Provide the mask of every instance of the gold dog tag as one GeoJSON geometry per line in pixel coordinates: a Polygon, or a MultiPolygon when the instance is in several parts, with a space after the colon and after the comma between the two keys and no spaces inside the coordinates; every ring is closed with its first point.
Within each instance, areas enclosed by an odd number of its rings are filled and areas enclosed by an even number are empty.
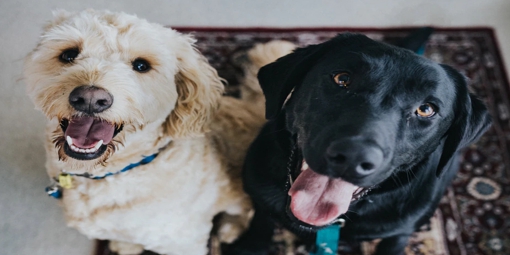
{"type": "Polygon", "coordinates": [[[59,176],[59,183],[61,187],[67,189],[71,189],[73,187],[72,180],[72,176],[68,174],[62,173],[59,176]]]}

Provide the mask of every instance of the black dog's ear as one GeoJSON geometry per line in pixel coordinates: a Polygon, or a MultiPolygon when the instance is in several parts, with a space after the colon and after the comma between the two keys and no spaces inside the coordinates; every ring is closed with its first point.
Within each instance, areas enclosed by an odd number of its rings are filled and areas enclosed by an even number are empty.
{"type": "Polygon", "coordinates": [[[420,55],[422,55],[425,46],[429,38],[434,31],[435,30],[431,27],[423,27],[414,31],[410,34],[396,42],[395,45],[401,48],[408,49],[420,55]]]}
{"type": "MultiPolygon", "coordinates": [[[[266,118],[270,120],[275,118],[280,112],[288,96],[295,87],[299,84],[316,61],[332,48],[337,46],[355,48],[359,51],[360,45],[375,43],[364,35],[348,33],[343,33],[330,40],[317,45],[311,45],[304,48],[297,49],[292,53],[280,58],[274,62],[263,67],[259,70],[258,79],[266,99],[266,118]]],[[[423,47],[433,30],[432,28],[426,27],[417,30],[396,44],[399,46],[416,52],[423,47]]]]}
{"type": "Polygon", "coordinates": [[[281,110],[286,99],[291,92],[302,80],[308,71],[308,69],[312,67],[316,60],[322,56],[325,48],[327,47],[325,43],[324,44],[312,45],[302,48],[296,49],[294,52],[280,58],[274,62],[264,66],[260,69],[257,76],[265,97],[266,99],[266,118],[270,120],[275,119],[281,110]]]}
{"type": "Polygon", "coordinates": [[[436,173],[436,176],[440,176],[445,167],[455,154],[457,151],[478,140],[490,126],[492,121],[487,109],[483,102],[470,93],[467,88],[466,78],[450,66],[441,65],[445,70],[450,78],[454,81],[456,87],[457,99],[454,119],[452,124],[446,134],[443,150],[436,173]]]}
{"type": "Polygon", "coordinates": [[[364,35],[346,32],[341,34],[323,43],[296,49],[294,52],[280,58],[274,62],[264,66],[260,69],[257,76],[266,100],[266,119],[273,120],[280,112],[284,103],[291,92],[296,86],[300,84],[309,70],[322,56],[335,47],[349,47],[358,46],[363,44],[372,43],[370,39],[364,35]]]}

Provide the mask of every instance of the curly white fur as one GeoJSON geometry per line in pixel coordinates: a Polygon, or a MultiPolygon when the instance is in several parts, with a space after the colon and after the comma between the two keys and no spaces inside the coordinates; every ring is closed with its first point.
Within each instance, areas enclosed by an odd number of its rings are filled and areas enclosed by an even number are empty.
{"type": "MultiPolygon", "coordinates": [[[[28,94],[35,104],[48,118],[46,147],[47,155],[47,171],[51,179],[63,171],[78,173],[88,172],[97,175],[116,171],[164,148],[156,159],[148,165],[140,166],[128,172],[98,180],[74,177],[74,188],[64,190],[62,202],[68,224],[91,238],[113,240],[111,248],[121,254],[137,254],[144,248],[163,254],[206,254],[213,216],[223,212],[229,215],[222,221],[227,227],[219,230],[222,241],[232,241],[246,228],[250,218],[251,203],[242,190],[240,171],[246,149],[264,122],[262,111],[258,107],[252,108],[248,102],[222,96],[223,85],[216,72],[193,46],[194,38],[128,14],[88,10],[76,13],[57,11],[53,20],[45,28],[38,45],[27,57],[25,63],[25,76],[28,94]],[[64,133],[58,124],[63,120],[82,114],[69,105],[69,93],[81,85],[93,85],[108,91],[114,98],[114,103],[109,109],[93,116],[125,128],[112,141],[104,155],[94,160],[77,160],[66,155],[63,146],[65,142],[64,133]],[[153,68],[147,73],[134,72],[131,62],[140,57],[147,59],[153,68]],[[79,56],[71,63],[64,64],[58,60],[63,51],[72,48],[79,49],[79,56]]],[[[268,64],[291,49],[285,49],[266,59],[268,64]]]]}

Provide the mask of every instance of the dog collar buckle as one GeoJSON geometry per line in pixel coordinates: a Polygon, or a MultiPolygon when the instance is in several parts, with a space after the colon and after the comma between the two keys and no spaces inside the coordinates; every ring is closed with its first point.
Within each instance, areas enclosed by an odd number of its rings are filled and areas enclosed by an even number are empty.
{"type": "Polygon", "coordinates": [[[69,189],[73,188],[73,179],[71,175],[64,172],[62,172],[58,177],[58,182],[61,187],[65,189],[69,189]]]}

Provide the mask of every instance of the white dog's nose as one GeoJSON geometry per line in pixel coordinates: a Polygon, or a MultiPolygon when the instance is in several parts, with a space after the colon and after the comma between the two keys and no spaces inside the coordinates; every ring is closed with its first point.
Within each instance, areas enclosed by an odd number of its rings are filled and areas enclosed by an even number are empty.
{"type": "Polygon", "coordinates": [[[113,100],[113,96],[109,92],[104,89],[94,86],[84,85],[76,88],[70,93],[69,98],[69,102],[73,108],[79,111],[90,114],[95,113],[99,113],[111,107],[113,100]]]}

